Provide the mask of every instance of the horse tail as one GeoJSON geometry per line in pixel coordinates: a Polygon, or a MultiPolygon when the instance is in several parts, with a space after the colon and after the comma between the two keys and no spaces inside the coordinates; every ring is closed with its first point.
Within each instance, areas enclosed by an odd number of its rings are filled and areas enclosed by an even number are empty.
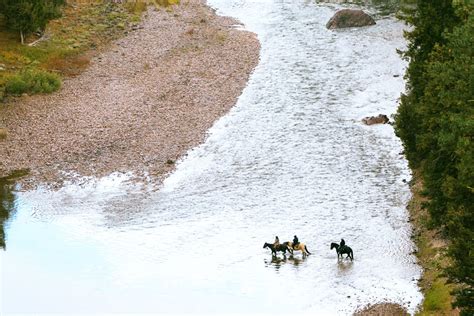
{"type": "Polygon", "coordinates": [[[351,261],[354,260],[353,252],[351,248],[350,255],[351,261]]]}
{"type": "Polygon", "coordinates": [[[308,254],[311,254],[307,248],[305,244],[305,249],[308,254]]]}

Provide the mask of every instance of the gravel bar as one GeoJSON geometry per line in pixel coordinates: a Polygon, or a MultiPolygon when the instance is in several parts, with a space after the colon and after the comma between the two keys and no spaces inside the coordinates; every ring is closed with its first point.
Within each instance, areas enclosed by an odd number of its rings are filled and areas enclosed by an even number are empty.
{"type": "Polygon", "coordinates": [[[174,169],[174,162],[205,139],[206,132],[218,118],[225,114],[235,103],[244,88],[251,73],[258,63],[260,46],[256,34],[236,29],[238,22],[230,18],[218,16],[206,5],[205,1],[190,0],[168,9],[149,8],[140,26],[112,44],[93,58],[88,69],[78,76],[66,79],[61,90],[51,95],[27,96],[11,100],[0,111],[0,122],[8,131],[8,136],[0,141],[0,177],[20,169],[30,169],[29,176],[23,182],[26,186],[44,184],[59,187],[65,182],[86,177],[102,177],[114,172],[133,173],[137,179],[145,179],[160,183],[165,175],[174,169]]]}

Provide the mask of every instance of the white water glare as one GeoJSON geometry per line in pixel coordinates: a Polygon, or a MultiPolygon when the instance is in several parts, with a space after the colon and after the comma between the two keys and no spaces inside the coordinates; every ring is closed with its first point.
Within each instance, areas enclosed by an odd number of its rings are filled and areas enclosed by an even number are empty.
{"type": "Polygon", "coordinates": [[[395,302],[414,312],[422,297],[417,286],[420,269],[413,254],[406,204],[411,195],[407,183],[411,175],[401,152],[402,148],[390,125],[365,126],[360,121],[363,116],[395,113],[398,98],[404,87],[403,76],[405,65],[395,51],[404,47],[403,24],[393,18],[378,19],[376,26],[332,31],[324,26],[339,6],[317,4],[312,1],[240,0],[212,0],[208,2],[221,14],[235,17],[245,24],[246,29],[256,33],[262,45],[260,62],[236,106],[211,129],[207,141],[187,154],[159,191],[140,185],[127,183],[125,176],[116,175],[79,185],[69,185],[56,192],[41,189],[17,194],[17,210],[6,228],[8,248],[0,253],[1,275],[0,313],[88,313],[139,312],[179,314],[267,313],[276,314],[349,315],[368,303],[395,302]],[[272,258],[269,250],[261,248],[265,242],[273,242],[276,234],[283,241],[291,240],[296,233],[312,254],[305,259],[300,255],[272,258]],[[353,249],[355,261],[337,260],[336,253],[328,247],[342,238],[353,249]]]}

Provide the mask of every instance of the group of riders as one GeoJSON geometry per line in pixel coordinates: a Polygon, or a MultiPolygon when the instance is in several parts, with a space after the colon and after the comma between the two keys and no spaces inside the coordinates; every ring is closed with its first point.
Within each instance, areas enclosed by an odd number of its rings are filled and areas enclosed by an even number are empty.
{"type": "MultiPolygon", "coordinates": [[[[273,256],[276,256],[278,250],[284,254],[288,251],[293,255],[293,250],[297,250],[301,251],[304,257],[311,254],[305,244],[299,242],[298,238],[295,234],[292,242],[285,242],[282,244],[280,244],[279,237],[275,235],[275,240],[273,244],[265,243],[263,247],[264,248],[270,247],[273,256]]],[[[338,260],[343,258],[343,254],[347,254],[346,259],[350,258],[352,262],[354,258],[352,249],[344,243],[346,242],[342,238],[340,244],[335,243],[331,243],[330,249],[335,249],[337,253],[338,260]]]]}
{"type": "MultiPolygon", "coordinates": [[[[275,250],[276,249],[277,249],[280,244],[279,239],[279,237],[277,236],[275,236],[275,240],[273,244],[275,250]]],[[[298,241],[298,239],[296,235],[295,234],[293,241],[293,248],[294,248],[296,244],[295,241],[295,239],[297,243],[298,241]]]]}
{"type": "MultiPolygon", "coordinates": [[[[279,237],[275,235],[275,240],[273,244],[265,243],[263,249],[268,247],[272,250],[272,255],[276,256],[277,251],[281,251],[284,255],[287,250],[293,255],[293,250],[298,250],[302,252],[304,256],[311,254],[308,249],[304,243],[300,243],[297,236],[295,235],[292,243],[288,242],[284,242],[283,244],[280,244],[279,237]]],[[[342,238],[340,244],[335,243],[331,243],[330,249],[335,249],[337,253],[338,259],[343,259],[343,254],[347,254],[346,259],[349,258],[353,260],[354,258],[352,249],[344,243],[346,242],[342,238]]]]}
{"type": "MultiPolygon", "coordinates": [[[[297,236],[295,234],[293,240],[292,245],[293,249],[296,249],[299,244],[299,241],[297,236]]],[[[279,238],[278,236],[275,236],[275,242],[273,244],[274,248],[276,248],[280,245],[279,238]]]]}
{"type": "MultiPolygon", "coordinates": [[[[294,236],[292,245],[293,249],[297,249],[298,244],[299,246],[299,241],[297,236],[295,234],[294,236]]],[[[275,236],[275,240],[273,244],[273,245],[275,249],[280,245],[279,238],[278,236],[275,236]]],[[[341,241],[339,247],[340,250],[343,250],[345,246],[345,242],[344,239],[341,239],[341,241]]]]}

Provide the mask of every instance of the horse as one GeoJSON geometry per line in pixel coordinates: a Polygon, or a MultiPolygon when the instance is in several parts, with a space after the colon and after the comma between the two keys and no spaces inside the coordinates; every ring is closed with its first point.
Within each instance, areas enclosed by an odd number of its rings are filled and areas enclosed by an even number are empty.
{"type": "Polygon", "coordinates": [[[277,245],[276,247],[271,243],[264,243],[263,249],[268,247],[272,252],[272,255],[275,256],[277,252],[283,252],[284,255],[286,255],[286,251],[288,250],[292,255],[293,253],[293,252],[286,242],[285,243],[277,245]]]}
{"type": "Polygon", "coordinates": [[[339,244],[335,243],[331,243],[331,248],[330,246],[331,251],[334,247],[335,248],[338,256],[338,261],[340,256],[341,260],[343,258],[342,254],[347,254],[346,260],[348,258],[350,258],[352,262],[354,258],[353,256],[353,252],[351,248],[345,245],[341,247],[340,246],[339,244]]]}
{"type": "Polygon", "coordinates": [[[311,254],[304,243],[299,242],[297,246],[295,247],[294,247],[292,242],[287,242],[289,247],[294,251],[297,250],[302,252],[303,256],[304,257],[311,254]]]}

